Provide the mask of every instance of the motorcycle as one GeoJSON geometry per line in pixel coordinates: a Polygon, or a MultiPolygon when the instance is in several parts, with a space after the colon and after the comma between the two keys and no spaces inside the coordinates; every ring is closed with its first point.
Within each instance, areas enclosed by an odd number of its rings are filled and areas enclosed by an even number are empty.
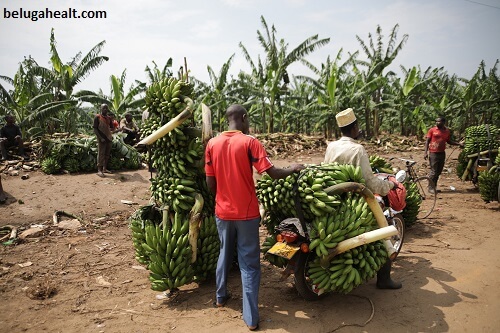
{"type": "MultiPolygon", "coordinates": [[[[319,286],[314,284],[309,276],[309,264],[317,258],[317,254],[309,249],[311,242],[310,234],[311,226],[304,218],[300,205],[296,199],[296,211],[298,216],[281,221],[275,229],[277,231],[276,242],[267,253],[279,256],[288,260],[287,264],[282,273],[282,281],[293,273],[296,291],[304,298],[309,301],[317,300],[327,295],[319,286]]],[[[395,260],[402,248],[405,228],[401,212],[391,208],[388,198],[374,195],[364,185],[357,183],[344,183],[325,190],[329,194],[352,191],[363,195],[376,218],[379,229],[374,230],[346,240],[338,244],[336,248],[328,250],[329,255],[321,259],[322,266],[328,267],[329,263],[336,256],[353,248],[379,240],[384,239],[390,260],[395,260]]],[[[396,176],[397,182],[403,182],[406,175],[402,169],[396,176]]],[[[379,175],[379,177],[387,177],[387,175],[379,175]]]]}

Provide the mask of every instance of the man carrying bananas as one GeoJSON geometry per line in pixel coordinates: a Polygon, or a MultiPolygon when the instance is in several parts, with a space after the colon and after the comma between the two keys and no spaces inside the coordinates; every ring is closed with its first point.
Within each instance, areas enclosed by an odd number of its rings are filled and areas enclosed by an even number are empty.
{"type": "Polygon", "coordinates": [[[249,121],[247,112],[242,105],[231,105],[225,113],[228,120],[228,130],[213,138],[207,144],[205,154],[205,168],[207,185],[215,195],[215,213],[220,242],[220,251],[216,271],[216,300],[213,304],[217,307],[223,307],[230,297],[227,288],[227,278],[229,269],[233,261],[233,255],[236,249],[241,274],[243,294],[243,319],[250,330],[257,330],[259,321],[258,306],[258,296],[261,274],[259,229],[260,217],[259,204],[257,199],[253,177],[253,166],[259,174],[265,172],[274,179],[284,178],[293,173],[305,169],[303,164],[294,164],[284,169],[274,167],[261,143],[254,137],[249,135],[249,121]]]}
{"type": "MultiPolygon", "coordinates": [[[[395,185],[393,182],[381,179],[374,175],[370,166],[369,157],[364,147],[360,144],[356,143],[355,139],[359,136],[359,128],[357,119],[352,109],[350,108],[336,114],[336,120],[342,134],[341,138],[328,144],[324,162],[329,163],[336,162],[340,164],[351,164],[360,167],[368,189],[384,197],[395,185]]],[[[402,283],[393,281],[390,276],[392,263],[390,260],[387,260],[377,273],[377,287],[381,289],[398,289],[402,287],[402,283]]]]}

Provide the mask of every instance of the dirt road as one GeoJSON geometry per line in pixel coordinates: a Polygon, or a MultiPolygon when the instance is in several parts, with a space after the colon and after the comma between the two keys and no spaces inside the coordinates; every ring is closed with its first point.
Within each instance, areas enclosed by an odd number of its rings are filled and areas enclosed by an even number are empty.
{"type": "MultiPolygon", "coordinates": [[[[103,179],[91,174],[49,176],[32,171],[28,180],[22,180],[20,176],[1,175],[4,189],[8,196],[7,204],[0,206],[0,226],[8,224],[27,226],[34,224],[46,226],[43,231],[15,246],[2,246],[0,254],[0,332],[248,332],[241,318],[241,284],[238,271],[232,271],[230,285],[233,296],[225,309],[212,308],[214,296],[214,281],[184,286],[176,297],[171,299],[157,299],[158,293],[150,289],[146,271],[136,263],[126,219],[138,206],[148,202],[149,173],[143,169],[132,172],[121,172],[103,179]],[[63,210],[84,218],[81,227],[75,230],[61,230],[51,225],[54,210],[63,210]],[[121,200],[132,201],[138,205],[125,205],[121,200]]],[[[270,332],[321,333],[337,331],[344,332],[500,332],[500,291],[498,287],[500,262],[497,247],[500,231],[500,209],[498,203],[484,203],[471,183],[462,183],[452,172],[443,174],[436,212],[428,219],[418,222],[408,230],[403,250],[394,265],[393,277],[403,282],[403,289],[386,291],[376,289],[374,279],[346,295],[330,295],[319,302],[306,302],[298,296],[291,279],[279,283],[279,270],[264,261],[260,298],[261,331],[270,332]]],[[[321,154],[286,160],[275,160],[276,165],[286,165],[292,162],[316,163],[321,161],[321,154]]]]}

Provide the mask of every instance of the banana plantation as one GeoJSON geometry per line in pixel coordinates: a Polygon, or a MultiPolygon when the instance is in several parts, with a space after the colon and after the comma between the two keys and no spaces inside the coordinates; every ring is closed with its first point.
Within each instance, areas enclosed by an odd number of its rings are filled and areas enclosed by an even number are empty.
{"type": "MultiPolygon", "coordinates": [[[[268,133],[281,132],[322,135],[326,138],[333,138],[339,135],[335,125],[335,113],[350,107],[356,111],[366,136],[376,137],[381,133],[423,136],[439,114],[449,118],[448,125],[457,133],[463,133],[467,127],[486,123],[500,126],[500,78],[498,74],[498,60],[493,64],[479,63],[475,74],[467,79],[447,72],[445,68],[423,68],[418,64],[408,68],[400,65],[400,74],[388,69],[397,65],[397,57],[410,38],[407,34],[399,35],[399,26],[394,26],[387,34],[379,25],[366,39],[356,36],[360,49],[353,52],[340,49],[337,54],[330,55],[321,63],[312,63],[307,59],[309,55],[331,42],[329,38],[321,39],[315,34],[297,45],[289,45],[285,39],[278,37],[277,29],[261,17],[261,29],[256,32],[262,50],[260,54],[250,54],[242,41],[237,47],[248,63],[250,70],[240,72],[235,75],[230,74],[234,54],[217,70],[207,65],[209,83],[198,80],[197,73],[189,72],[189,79],[194,85],[195,105],[205,104],[211,109],[214,131],[225,130],[224,112],[231,103],[243,104],[249,111],[254,133],[268,133]],[[292,64],[300,64],[309,69],[310,75],[296,75],[289,69],[292,64]]],[[[0,76],[0,115],[13,114],[28,140],[55,133],[92,134],[92,118],[102,103],[107,103],[118,119],[126,112],[132,113],[138,122],[145,107],[145,92],[148,86],[167,77],[176,77],[187,74],[172,70],[178,67],[171,58],[165,60],[165,65],[145,64],[145,80],[136,78],[127,90],[126,70],[117,75],[111,75],[109,88],[96,91],[78,90],[78,85],[107,61],[113,61],[105,55],[105,41],[101,41],[85,54],[80,52],[66,62],[60,58],[53,29],[50,35],[50,67],[40,66],[48,60],[28,57],[21,61],[14,77],[0,76]]],[[[199,111],[195,120],[201,122],[201,116],[199,111]]]]}

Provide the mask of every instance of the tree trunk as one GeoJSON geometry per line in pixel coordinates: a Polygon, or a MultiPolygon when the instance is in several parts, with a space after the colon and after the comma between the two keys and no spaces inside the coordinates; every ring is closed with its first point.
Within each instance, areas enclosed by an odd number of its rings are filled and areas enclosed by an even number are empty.
{"type": "MultiPolygon", "coordinates": [[[[365,131],[368,137],[370,137],[373,135],[370,123],[371,123],[370,118],[371,111],[368,106],[369,105],[365,105],[365,126],[365,131]]],[[[367,102],[366,104],[368,104],[367,102]]]]}

